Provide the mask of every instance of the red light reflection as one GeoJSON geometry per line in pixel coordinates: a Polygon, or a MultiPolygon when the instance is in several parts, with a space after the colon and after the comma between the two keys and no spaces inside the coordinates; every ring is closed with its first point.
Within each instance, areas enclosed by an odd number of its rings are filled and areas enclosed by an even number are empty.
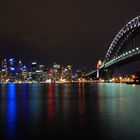
{"type": "Polygon", "coordinates": [[[49,122],[53,119],[54,115],[54,86],[51,82],[51,84],[49,84],[48,89],[48,100],[47,98],[48,102],[47,106],[48,108],[48,120],[49,122]]]}

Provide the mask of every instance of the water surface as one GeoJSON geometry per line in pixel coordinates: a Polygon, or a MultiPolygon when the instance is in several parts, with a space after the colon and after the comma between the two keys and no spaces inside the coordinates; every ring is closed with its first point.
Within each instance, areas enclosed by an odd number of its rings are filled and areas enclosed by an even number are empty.
{"type": "Polygon", "coordinates": [[[140,140],[140,134],[139,132],[140,128],[140,87],[138,84],[137,86],[122,84],[115,84],[103,83],[99,84],[93,83],[76,83],[74,84],[14,84],[0,85],[0,139],[13,140],[42,140],[46,139],[50,140],[63,139],[69,140],[82,139],[91,139],[126,140],[140,140]]]}

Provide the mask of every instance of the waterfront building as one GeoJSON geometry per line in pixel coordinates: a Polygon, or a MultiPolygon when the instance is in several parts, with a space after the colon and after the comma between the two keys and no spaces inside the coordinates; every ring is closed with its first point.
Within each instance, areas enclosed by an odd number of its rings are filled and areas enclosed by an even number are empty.
{"type": "Polygon", "coordinates": [[[6,81],[6,80],[8,76],[8,69],[7,60],[5,58],[2,62],[2,67],[0,75],[1,81],[6,81]]]}
{"type": "Polygon", "coordinates": [[[18,75],[18,79],[21,80],[22,80],[22,69],[23,71],[22,67],[23,65],[21,61],[22,60],[19,60],[18,65],[18,70],[17,68],[18,75]]]}
{"type": "Polygon", "coordinates": [[[6,73],[8,72],[8,68],[7,61],[5,58],[2,62],[2,71],[6,73]]]}
{"type": "Polygon", "coordinates": [[[28,81],[33,82],[31,81],[39,82],[43,82],[47,80],[51,81],[52,82],[70,81],[72,81],[72,65],[62,66],[59,64],[54,63],[52,67],[53,68],[48,68],[46,69],[44,65],[37,65],[37,62],[33,61],[27,70],[27,65],[23,65],[22,61],[20,60],[17,61],[17,65],[15,59],[16,58],[11,58],[7,61],[6,59],[3,60],[1,64],[0,77],[0,81],[7,82],[5,81],[16,82],[28,81]]]}
{"type": "Polygon", "coordinates": [[[31,74],[32,80],[37,80],[37,72],[36,74],[37,67],[37,63],[36,62],[32,62],[31,65],[31,74]]]}
{"type": "Polygon", "coordinates": [[[14,82],[15,81],[17,77],[16,72],[15,59],[14,58],[10,58],[8,62],[9,63],[8,70],[8,77],[10,82],[14,82]]]}
{"type": "Polygon", "coordinates": [[[53,79],[54,81],[58,81],[60,78],[60,65],[55,63],[53,65],[53,79]]]}
{"type": "Polygon", "coordinates": [[[72,79],[72,66],[71,65],[67,65],[65,69],[65,78],[67,81],[71,81],[72,79]]]}
{"type": "Polygon", "coordinates": [[[22,80],[27,80],[28,74],[27,66],[25,65],[23,65],[22,70],[22,80]]]}

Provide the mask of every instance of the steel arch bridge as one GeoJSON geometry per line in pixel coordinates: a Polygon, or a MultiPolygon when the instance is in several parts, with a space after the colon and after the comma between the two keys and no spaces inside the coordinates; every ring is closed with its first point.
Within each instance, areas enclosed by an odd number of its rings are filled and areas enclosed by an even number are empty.
{"type": "MultiPolygon", "coordinates": [[[[103,64],[99,69],[102,71],[106,69],[114,68],[113,67],[113,66],[118,65],[124,62],[131,63],[127,61],[130,60],[133,61],[135,57],[139,59],[140,53],[140,16],[137,17],[133,19],[124,26],[117,34],[113,40],[106,54],[105,58],[103,62],[103,64]]],[[[89,76],[96,73],[97,70],[96,70],[87,74],[87,76],[89,76]]]]}

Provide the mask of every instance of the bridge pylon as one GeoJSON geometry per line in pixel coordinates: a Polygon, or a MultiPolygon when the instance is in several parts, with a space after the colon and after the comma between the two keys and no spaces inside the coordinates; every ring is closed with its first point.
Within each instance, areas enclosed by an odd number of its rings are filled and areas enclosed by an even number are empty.
{"type": "Polygon", "coordinates": [[[95,78],[99,79],[100,77],[100,68],[102,65],[102,61],[100,60],[98,60],[97,67],[97,77],[95,78]]]}

